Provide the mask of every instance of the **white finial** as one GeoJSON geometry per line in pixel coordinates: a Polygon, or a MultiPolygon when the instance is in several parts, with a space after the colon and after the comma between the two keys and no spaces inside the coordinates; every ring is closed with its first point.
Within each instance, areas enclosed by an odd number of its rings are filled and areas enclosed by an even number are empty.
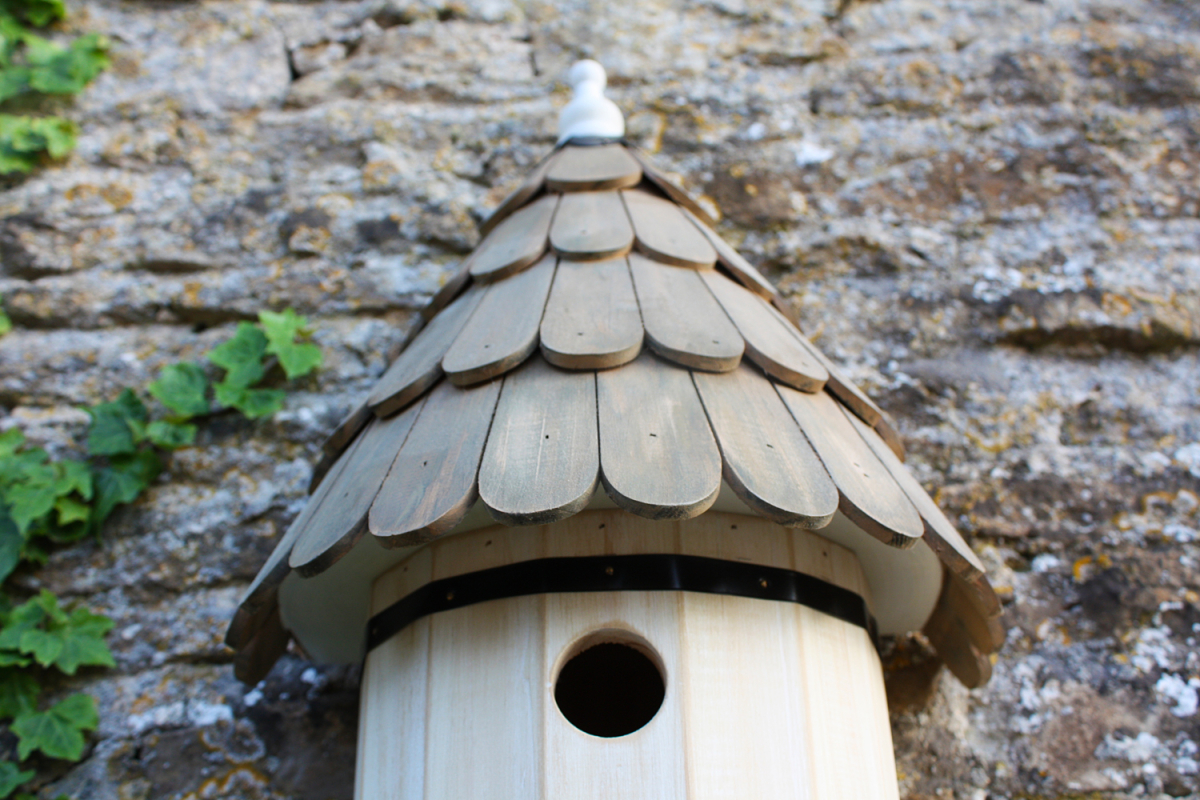
{"type": "Polygon", "coordinates": [[[614,102],[603,96],[607,81],[605,70],[598,62],[589,59],[578,61],[568,70],[567,81],[573,88],[573,98],[560,112],[558,124],[559,135],[558,142],[562,143],[571,138],[592,136],[618,138],[624,136],[625,124],[623,115],[614,102]]]}

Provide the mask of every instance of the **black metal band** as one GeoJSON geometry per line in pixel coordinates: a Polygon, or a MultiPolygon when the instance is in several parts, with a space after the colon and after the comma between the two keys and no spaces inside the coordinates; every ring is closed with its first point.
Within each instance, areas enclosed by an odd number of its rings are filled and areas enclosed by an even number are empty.
{"type": "Polygon", "coordinates": [[[876,624],[862,595],[798,571],[675,553],[548,558],[520,562],[430,582],[373,616],[368,623],[367,647],[370,651],[422,616],[492,600],[548,593],[633,591],[686,591],[797,603],[863,628],[877,644],[876,624]]]}

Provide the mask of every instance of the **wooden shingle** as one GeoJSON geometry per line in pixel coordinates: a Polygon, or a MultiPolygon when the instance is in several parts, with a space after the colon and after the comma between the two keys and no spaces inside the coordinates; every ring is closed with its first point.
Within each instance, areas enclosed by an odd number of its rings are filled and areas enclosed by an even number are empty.
{"type": "Polygon", "coordinates": [[[585,507],[598,485],[599,463],[595,375],[588,371],[560,370],[537,358],[505,380],[479,472],[479,496],[494,518],[509,525],[543,524],[568,517],[585,507]]]}
{"type": "Polygon", "coordinates": [[[483,288],[473,287],[433,319],[420,333],[384,374],[368,398],[368,404],[377,415],[386,416],[399,411],[432,386],[442,375],[442,360],[483,297],[483,288]]]}
{"type": "Polygon", "coordinates": [[[560,195],[552,194],[543,196],[529,205],[515,212],[492,230],[471,256],[469,262],[470,275],[481,282],[489,282],[499,280],[527,268],[536,262],[547,249],[550,228],[560,195]]]}
{"type": "Polygon", "coordinates": [[[657,261],[678,266],[700,269],[713,269],[717,259],[717,253],[708,240],[687,217],[683,210],[670,201],[640,190],[628,190],[621,193],[635,232],[637,249],[657,261]]]}
{"type": "Polygon", "coordinates": [[[923,535],[924,526],[916,510],[879,459],[856,432],[851,421],[838,403],[826,393],[804,393],[782,385],[776,387],[798,424],[810,441],[837,487],[841,497],[840,508],[844,514],[864,530],[889,545],[904,548],[913,546],[923,535]]]}
{"type": "Polygon", "coordinates": [[[693,377],[721,451],[725,479],[742,500],[761,515],[782,525],[821,528],[828,524],[838,507],[838,491],[809,442],[768,379],[747,364],[727,374],[694,373],[693,377]]]}
{"type": "Polygon", "coordinates": [[[507,280],[487,285],[475,311],[464,325],[442,359],[442,368],[452,383],[463,386],[500,376],[519,364],[537,349],[540,322],[554,276],[557,259],[551,254],[546,256],[536,265],[507,280]]]}
{"type": "Polygon", "coordinates": [[[476,499],[478,469],[502,382],[494,381],[470,387],[459,387],[444,381],[430,395],[408,438],[396,457],[393,466],[370,509],[369,526],[371,533],[386,546],[400,546],[428,541],[449,531],[461,520],[476,499]]]}
{"type": "Polygon", "coordinates": [[[625,258],[619,258],[601,262],[562,262],[557,272],[541,325],[541,347],[545,360],[560,367],[574,369],[606,369],[628,363],[640,353],[644,334],[636,297],[625,258]]]}
{"type": "Polygon", "coordinates": [[[735,369],[741,361],[745,345],[741,335],[696,273],[690,270],[666,268],[635,252],[628,257],[648,344],[658,355],[683,366],[713,372],[725,372],[735,369]]]}
{"type": "Polygon", "coordinates": [[[563,258],[574,260],[602,260],[627,254],[634,245],[634,233],[619,194],[614,191],[569,193],[562,197],[550,233],[551,247],[563,258]]]}
{"type": "Polygon", "coordinates": [[[600,446],[602,481],[611,498],[623,508],[654,519],[677,519],[695,517],[712,505],[720,488],[721,458],[702,405],[688,372],[674,368],[662,368],[656,357],[646,354],[624,368],[602,372],[597,375],[600,446]]]}
{"type": "Polygon", "coordinates": [[[812,392],[820,391],[830,375],[815,357],[793,335],[787,327],[767,311],[765,302],[761,298],[717,273],[706,273],[701,276],[712,293],[744,338],[747,356],[771,376],[801,391],[812,392]]]}
{"type": "Polygon", "coordinates": [[[360,438],[360,444],[351,454],[344,469],[331,484],[329,492],[298,538],[289,558],[289,565],[303,574],[317,574],[350,550],[364,531],[367,515],[393,463],[421,414],[425,404],[419,403],[387,419],[376,419],[360,438]]]}
{"type": "Polygon", "coordinates": [[[642,179],[642,167],[623,145],[614,143],[597,146],[567,146],[558,153],[553,164],[545,176],[548,190],[559,192],[576,192],[635,187],[642,179]]]}

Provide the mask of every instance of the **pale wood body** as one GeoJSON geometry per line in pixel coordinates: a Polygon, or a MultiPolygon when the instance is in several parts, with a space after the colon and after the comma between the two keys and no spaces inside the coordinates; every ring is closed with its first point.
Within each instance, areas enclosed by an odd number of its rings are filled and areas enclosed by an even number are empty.
{"type": "MultiPolygon", "coordinates": [[[[686,592],[615,592],[539,595],[488,602],[421,618],[370,652],[364,668],[356,794],[357,800],[563,800],[622,799],[755,800],[766,797],[811,800],[894,800],[898,793],[880,661],[865,630],[797,604],[686,592]],[[583,734],[563,717],[552,695],[558,670],[575,645],[599,633],[610,640],[632,639],[650,645],[664,673],[666,692],[662,706],[648,724],[628,736],[606,739],[583,734]]],[[[682,553],[795,569],[865,594],[865,583],[854,554],[807,531],[783,528],[758,518],[713,512],[691,521],[652,522],[618,511],[592,511],[549,525],[509,529],[494,527],[449,537],[429,545],[376,581],[372,608],[380,611],[429,581],[535,558],[597,554],[682,553]]]]}

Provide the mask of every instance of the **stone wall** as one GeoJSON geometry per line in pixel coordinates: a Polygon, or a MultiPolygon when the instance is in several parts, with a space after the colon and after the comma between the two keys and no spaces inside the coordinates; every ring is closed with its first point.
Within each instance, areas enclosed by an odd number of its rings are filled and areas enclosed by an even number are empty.
{"type": "Polygon", "coordinates": [[[43,791],[83,798],[349,798],[352,778],[358,671],[309,665],[295,652],[252,691],[236,684],[221,638],[237,597],[299,507],[318,443],[380,373],[421,305],[477,239],[477,224],[552,141],[564,67],[582,55],[603,60],[633,139],[725,214],[722,231],[783,288],[811,335],[897,418],[915,472],[971,535],[1005,601],[1008,638],[988,687],[971,693],[932,670],[919,641],[897,642],[888,655],[902,793],[910,798],[1177,797],[1200,794],[1200,569],[1200,11],[1192,0],[725,0],[555,3],[517,0],[180,3],[98,0],[76,4],[70,25],[111,37],[115,63],[72,108],[84,131],[74,156],[0,192],[0,294],[17,328],[0,341],[1,421],[56,452],[72,451],[87,422],[78,405],[109,399],[124,385],[144,386],[165,362],[196,357],[260,309],[291,306],[315,319],[327,363],[273,420],[255,423],[218,415],[140,503],[113,517],[101,542],[63,550],[23,582],[82,599],[118,621],[111,641],[120,666],[75,681],[98,698],[103,719],[89,756],[43,791]]]}

